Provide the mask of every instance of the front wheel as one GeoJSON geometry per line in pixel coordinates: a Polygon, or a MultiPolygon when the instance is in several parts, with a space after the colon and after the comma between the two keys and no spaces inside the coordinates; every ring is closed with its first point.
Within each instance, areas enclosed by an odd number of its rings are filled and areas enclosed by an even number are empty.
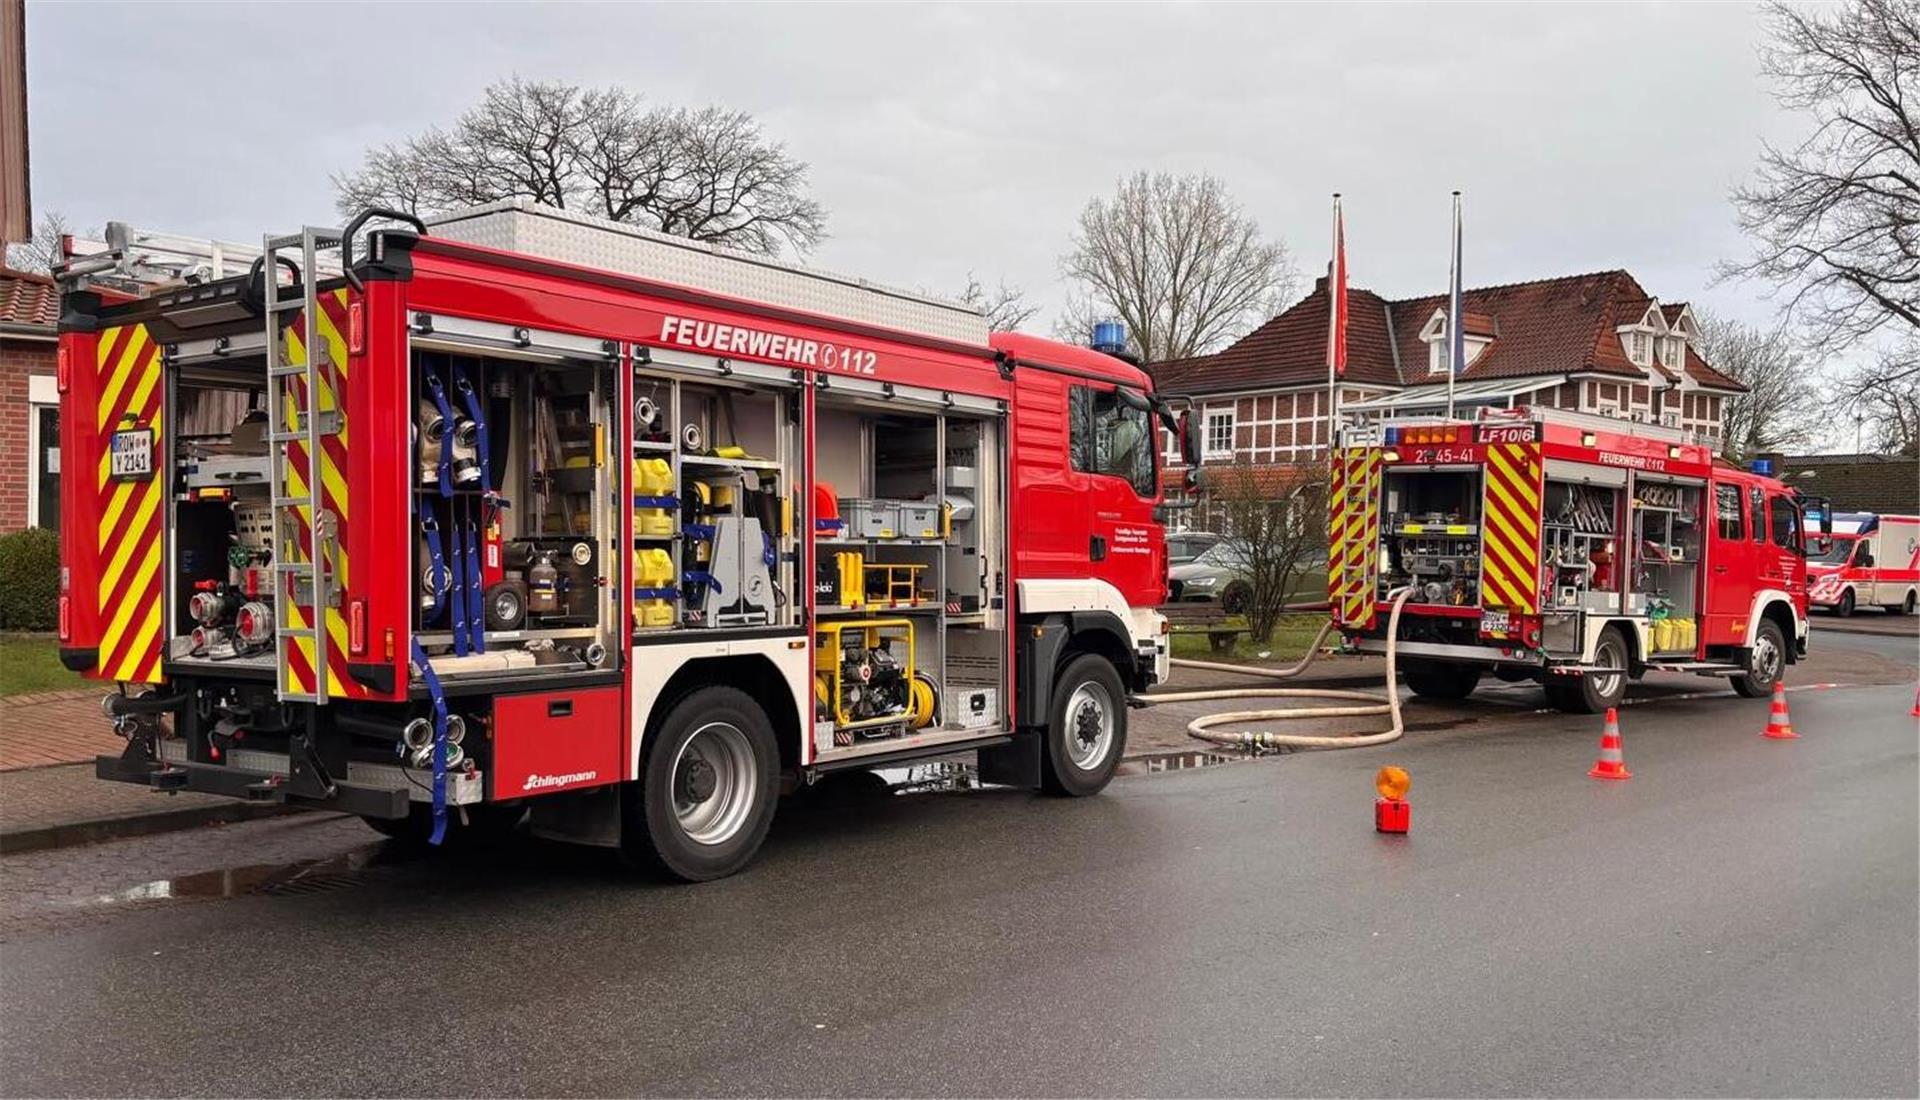
{"type": "Polygon", "coordinates": [[[1747,672],[1732,678],[1731,683],[1735,691],[1745,697],[1754,698],[1770,696],[1774,686],[1783,676],[1787,651],[1784,636],[1778,624],[1769,619],[1763,619],[1756,630],[1753,645],[1748,651],[1747,672]]]}
{"type": "Polygon", "coordinates": [[[1252,592],[1250,586],[1244,583],[1237,582],[1230,585],[1222,594],[1220,600],[1222,609],[1228,616],[1242,616],[1246,614],[1252,602],[1252,592]]]}
{"type": "Polygon", "coordinates": [[[1043,786],[1050,793],[1079,797],[1098,793],[1111,780],[1125,748],[1128,714],[1124,687],[1114,666],[1108,659],[1094,654],[1083,654],[1070,660],[1055,679],[1049,725],[1045,731],[1043,786]]]}
{"type": "Polygon", "coordinates": [[[1844,590],[1835,608],[1835,614],[1843,618],[1852,616],[1855,609],[1856,601],[1853,589],[1844,590]]]}
{"type": "Polygon", "coordinates": [[[684,882],[707,881],[735,873],[751,861],[766,836],[774,811],[778,787],[779,752],[770,723],[760,705],[745,693],[732,687],[709,686],[688,694],[671,709],[646,749],[641,778],[623,792],[622,854],[630,861],[684,882]]]}

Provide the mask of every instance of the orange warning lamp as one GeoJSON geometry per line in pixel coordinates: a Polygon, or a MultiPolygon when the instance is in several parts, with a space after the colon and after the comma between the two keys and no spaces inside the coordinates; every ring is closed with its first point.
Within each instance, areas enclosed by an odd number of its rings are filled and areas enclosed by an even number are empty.
{"type": "Polygon", "coordinates": [[[1410,786],[1410,777],[1404,769],[1396,766],[1385,766],[1378,770],[1375,779],[1376,788],[1382,798],[1397,800],[1403,799],[1410,786]]]}
{"type": "Polygon", "coordinates": [[[1375,784],[1380,795],[1375,804],[1376,830],[1381,833],[1404,834],[1410,830],[1410,805],[1403,799],[1410,786],[1410,777],[1405,770],[1396,766],[1384,766],[1376,773],[1375,784]]]}

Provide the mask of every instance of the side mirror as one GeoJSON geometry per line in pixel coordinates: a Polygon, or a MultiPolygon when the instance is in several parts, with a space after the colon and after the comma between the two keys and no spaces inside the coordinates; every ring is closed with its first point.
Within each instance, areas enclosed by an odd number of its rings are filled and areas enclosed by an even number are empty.
{"type": "Polygon", "coordinates": [[[1823,556],[1831,550],[1833,543],[1831,532],[1831,504],[1824,498],[1807,498],[1803,504],[1803,514],[1806,520],[1806,532],[1808,539],[1808,552],[1823,556]]]}
{"type": "Polygon", "coordinates": [[[1191,468],[1198,467],[1200,463],[1199,423],[1189,409],[1181,413],[1178,419],[1178,435],[1183,464],[1191,468]]]}

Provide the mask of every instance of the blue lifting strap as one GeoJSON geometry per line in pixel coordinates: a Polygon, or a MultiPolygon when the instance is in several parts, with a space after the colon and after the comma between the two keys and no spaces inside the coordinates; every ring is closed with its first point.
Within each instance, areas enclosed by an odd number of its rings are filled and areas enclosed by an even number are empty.
{"type": "Polygon", "coordinates": [[[432,788],[432,817],[433,825],[429,843],[437,846],[443,842],[446,828],[446,775],[448,711],[442,686],[423,648],[417,637],[412,642],[412,662],[419,669],[432,703],[434,718],[434,736],[432,788]]]}
{"type": "Polygon", "coordinates": [[[440,415],[442,427],[438,469],[439,488],[442,496],[451,498],[453,491],[451,468],[455,422],[454,415],[443,386],[438,376],[429,371],[425,375],[425,382],[440,415]]]}

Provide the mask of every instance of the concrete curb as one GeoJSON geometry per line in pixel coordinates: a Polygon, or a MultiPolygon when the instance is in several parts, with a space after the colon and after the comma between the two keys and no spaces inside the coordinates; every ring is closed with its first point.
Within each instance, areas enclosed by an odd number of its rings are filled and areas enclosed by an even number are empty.
{"type": "Polygon", "coordinates": [[[235,823],[282,815],[311,812],[308,807],[236,802],[229,804],[189,807],[136,815],[128,815],[0,831],[0,857],[26,852],[53,849],[195,828],[215,824],[235,823]]]}

